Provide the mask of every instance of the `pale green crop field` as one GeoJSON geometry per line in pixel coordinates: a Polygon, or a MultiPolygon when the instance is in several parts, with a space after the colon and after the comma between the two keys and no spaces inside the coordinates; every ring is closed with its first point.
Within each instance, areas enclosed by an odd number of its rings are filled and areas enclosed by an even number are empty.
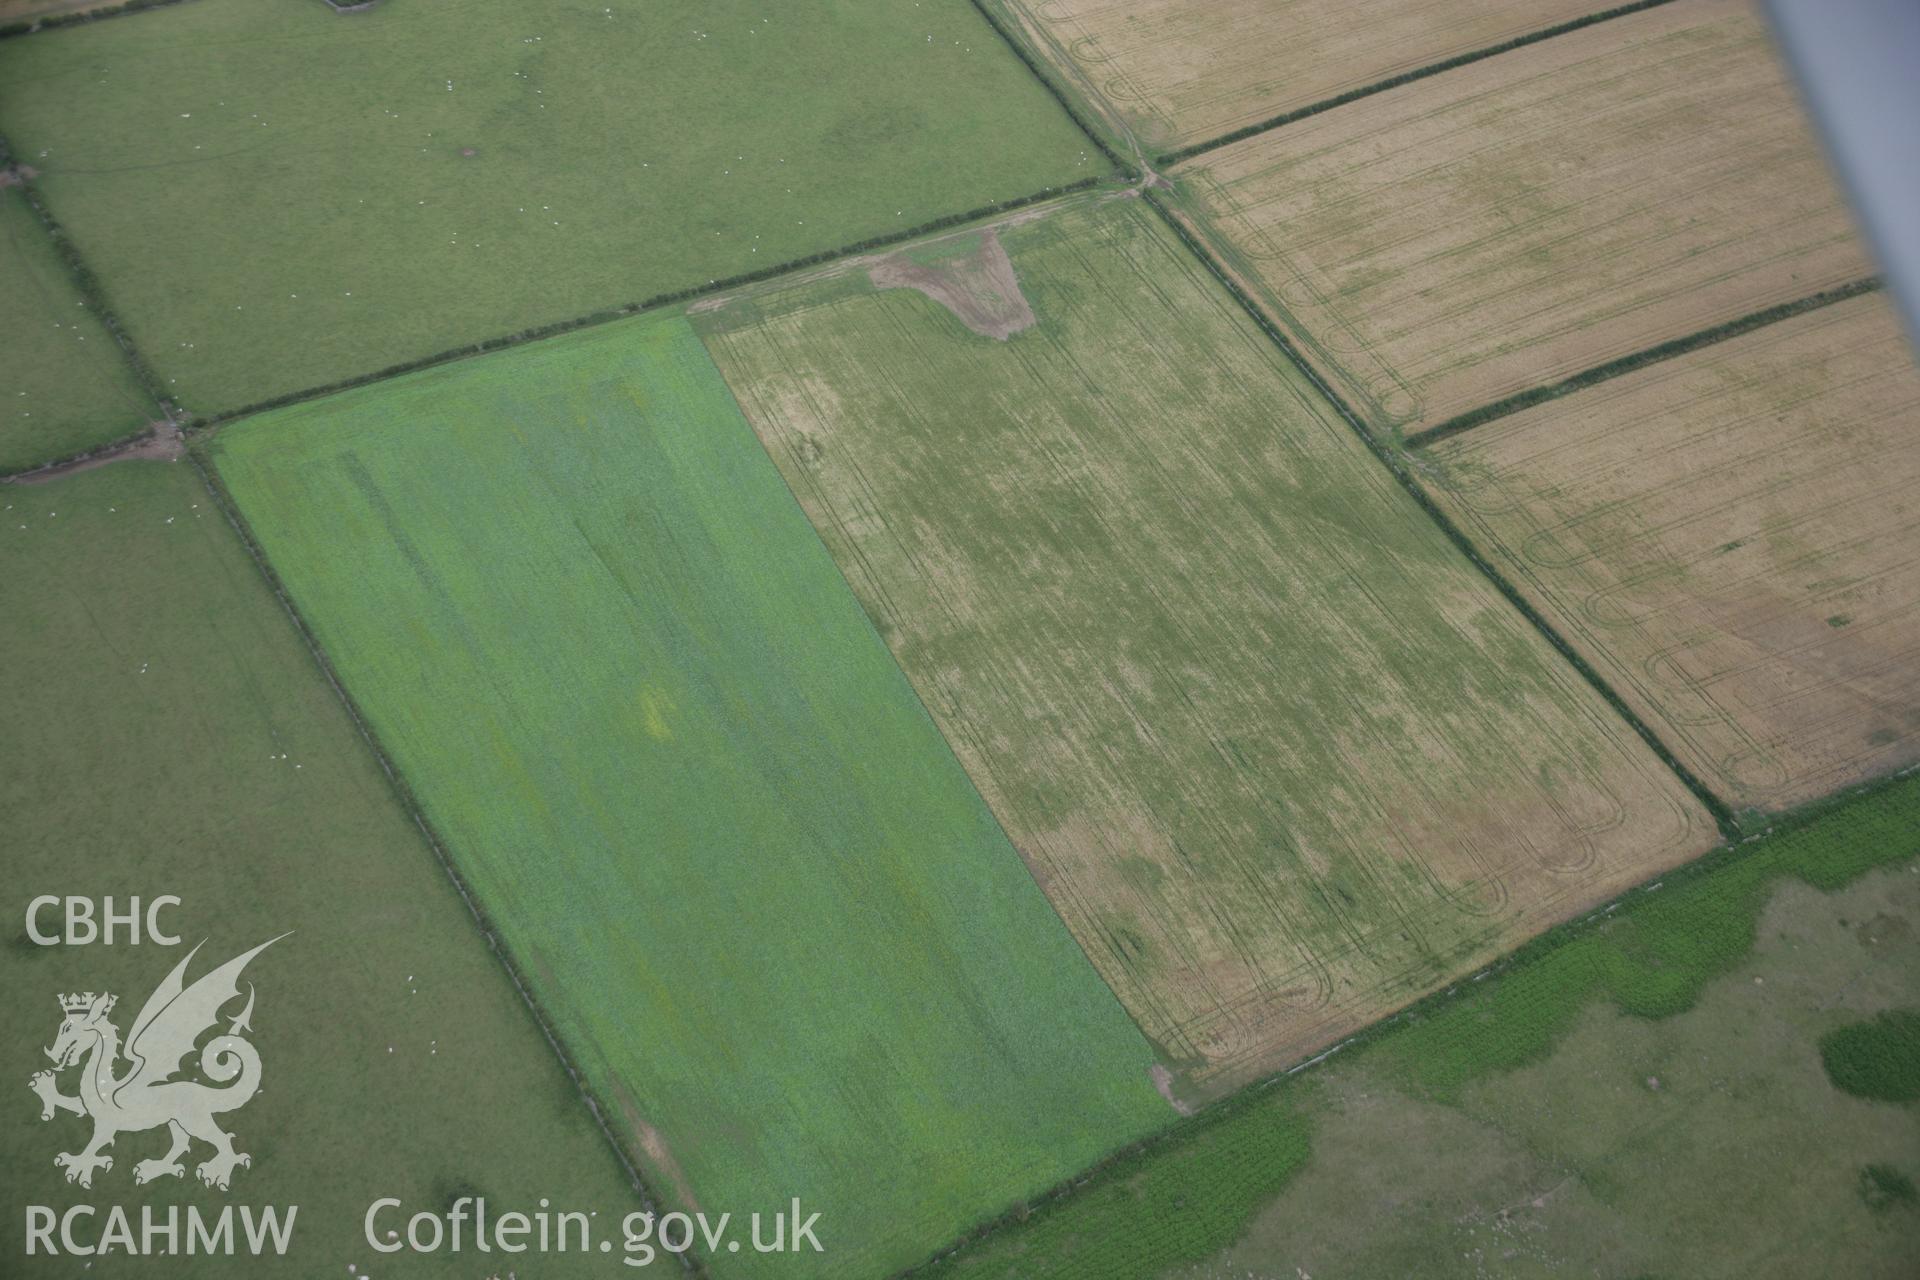
{"type": "Polygon", "coordinates": [[[249,420],[214,437],[219,471],[311,625],[659,1190],[673,1204],[744,1216],[799,1200],[820,1213],[821,1256],[713,1255],[719,1275],[887,1273],[1172,1117],[1148,1077],[1155,1056],[1052,911],[872,630],[684,320],[674,318],[607,327],[249,420]]]}
{"type": "Polygon", "coordinates": [[[0,42],[0,129],[70,229],[170,392],[192,411],[208,414],[379,370],[409,359],[744,273],[1096,174],[1104,161],[965,0],[847,0],[777,7],[740,0],[469,0],[456,4],[390,3],[342,16],[316,1],[197,0],[152,13],[0,42]]]}

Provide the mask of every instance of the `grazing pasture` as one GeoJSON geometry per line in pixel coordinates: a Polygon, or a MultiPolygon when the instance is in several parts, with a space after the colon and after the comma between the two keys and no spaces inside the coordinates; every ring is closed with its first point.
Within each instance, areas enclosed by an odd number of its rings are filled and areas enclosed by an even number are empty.
{"type": "MultiPolygon", "coordinates": [[[[1616,889],[1706,848],[1714,827],[1667,769],[1470,565],[1171,232],[1134,200],[1116,198],[1003,228],[977,254],[1006,253],[1030,324],[996,338],[925,291],[874,288],[854,275],[744,297],[698,317],[727,380],[868,611],[1056,907],[1139,1023],[1205,1096],[1266,1073],[1346,1034],[1616,889]]],[[[991,277],[947,258],[947,282],[991,277]]]]}
{"type": "Polygon", "coordinates": [[[1707,784],[1739,807],[1778,809],[1920,760],[1920,503],[1920,457],[1911,438],[1920,414],[1920,381],[1897,317],[1883,296],[1869,295],[1842,302],[1474,428],[1420,453],[1437,468],[1435,494],[1477,543],[1707,784]]]}
{"type": "Polygon", "coordinates": [[[800,1201],[821,1214],[821,1255],[715,1254],[718,1275],[884,1275],[1172,1117],[1151,1079],[1156,1057],[1053,913],[875,634],[682,318],[613,325],[254,418],[214,437],[218,469],[306,617],[660,1194],[676,1206],[744,1215],[800,1201]]]}
{"type": "Polygon", "coordinates": [[[1872,270],[1757,11],[1743,0],[1689,0],[1622,17],[1392,90],[1211,152],[1174,171],[1186,215],[1372,428],[1408,432],[1630,353],[1870,274],[1872,270]]]}
{"type": "Polygon", "coordinates": [[[1245,1276],[1424,1276],[1515,1280],[1574,1271],[1602,1257],[1615,1265],[1599,1275],[1741,1275],[1793,1269],[1806,1257],[1847,1276],[1904,1277],[1919,1246],[1920,1110],[1852,1097],[1827,1077],[1836,1043],[1849,1063],[1886,1067],[1902,1020],[1881,1011],[1911,1005],[1920,935],[1920,779],[1907,777],[1687,867],[1608,912],[1536,940],[1496,972],[1384,1025],[1313,1069],[1226,1100],[929,1269],[938,1280],[1245,1280],[1245,1276]]]}
{"type": "Polygon", "coordinates": [[[0,348],[6,356],[0,367],[0,474],[26,469],[133,434],[160,412],[134,376],[113,338],[83,303],[66,266],[20,189],[0,183],[0,298],[0,348]]]}
{"type": "Polygon", "coordinates": [[[1592,13],[1596,0],[1498,0],[1413,4],[1400,0],[1236,0],[1198,5],[1182,0],[998,0],[1057,67],[1107,105],[1145,147],[1165,149],[1207,140],[1449,58],[1506,42],[1592,13]]]}
{"type": "Polygon", "coordinates": [[[374,372],[399,362],[764,268],[1099,173],[1106,162],[969,4],[857,0],[835,5],[768,5],[740,0],[481,0],[460,4],[391,3],[343,16],[316,0],[197,0],[151,13],[0,42],[0,131],[39,171],[46,198],[76,238],[169,390],[194,412],[211,413],[374,372]]]}
{"type": "MultiPolygon", "coordinates": [[[[26,1256],[22,1207],[125,1204],[138,1229],[139,1206],[299,1205],[287,1262],[294,1275],[382,1271],[361,1231],[372,1200],[393,1195],[416,1207],[443,1205],[453,1194],[485,1194],[495,1205],[532,1206],[543,1196],[614,1219],[640,1207],[624,1169],[281,606],[190,464],[135,460],[30,485],[0,484],[0,820],[6,943],[0,950],[0,1024],[7,1028],[9,1075],[0,1120],[0,1255],[9,1278],[143,1273],[107,1257],[91,1272],[73,1257],[26,1256]],[[263,1089],[222,1122],[252,1159],[224,1196],[197,1183],[193,1169],[212,1149],[197,1143],[182,1177],[134,1188],[134,1165],[166,1151],[166,1132],[122,1133],[89,1190],[65,1182],[52,1157],[84,1144],[87,1122],[64,1113],[45,1123],[26,1083],[56,1037],[61,992],[111,991],[121,1032],[189,947],[204,940],[192,977],[289,930],[246,969],[257,996],[250,1038],[262,1058],[263,1089]],[[23,926],[29,899],[41,894],[112,898],[179,896],[158,918],[183,945],[37,946],[23,926]]],[[[192,1276],[253,1280],[274,1268],[246,1255],[194,1257],[192,1276]]],[[[472,1277],[472,1254],[408,1257],[407,1275],[472,1277]]],[[[59,1087],[74,1094],[77,1069],[59,1087]]]]}

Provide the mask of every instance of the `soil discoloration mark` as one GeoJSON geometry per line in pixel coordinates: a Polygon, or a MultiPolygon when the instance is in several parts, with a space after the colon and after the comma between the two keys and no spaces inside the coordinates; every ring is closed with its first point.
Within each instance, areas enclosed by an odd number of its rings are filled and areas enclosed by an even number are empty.
{"type": "Polygon", "coordinates": [[[185,455],[185,445],[180,428],[169,420],[150,423],[146,434],[124,443],[109,446],[78,457],[5,478],[4,483],[25,484],[44,483],[79,472],[131,459],[177,461],[185,455]]]}
{"type": "Polygon", "coordinates": [[[642,1118],[637,1101],[624,1085],[616,1083],[614,1089],[615,1101],[627,1125],[653,1168],[667,1178],[679,1203],[690,1211],[699,1213],[701,1206],[661,1134],[642,1118]]]}
{"type": "Polygon", "coordinates": [[[946,307],[971,331],[1003,341],[1035,324],[1036,318],[1020,288],[1014,268],[994,228],[981,233],[981,245],[977,252],[932,266],[914,262],[904,254],[888,255],[868,270],[869,279],[878,289],[912,288],[946,307]]]}
{"type": "Polygon", "coordinates": [[[1194,1107],[1177,1096],[1174,1090],[1175,1077],[1170,1069],[1164,1065],[1157,1063],[1150,1067],[1149,1073],[1153,1084],[1160,1094],[1180,1116],[1189,1116],[1194,1114],[1194,1107]]]}

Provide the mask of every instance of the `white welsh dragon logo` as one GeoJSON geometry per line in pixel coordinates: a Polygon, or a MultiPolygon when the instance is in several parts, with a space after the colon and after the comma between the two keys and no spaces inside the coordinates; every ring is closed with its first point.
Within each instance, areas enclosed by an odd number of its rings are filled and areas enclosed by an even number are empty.
{"type": "Polygon", "coordinates": [[[250,1157],[234,1149],[232,1137],[216,1124],[215,1116],[241,1108],[255,1095],[260,1083],[260,1055],[240,1033],[249,1030],[255,995],[249,983],[246,1005],[224,1033],[211,1038],[199,1052],[199,1070],[224,1088],[176,1077],[201,1036],[217,1025],[221,1008],[239,995],[238,975],[250,961],[279,937],[255,947],[186,986],[183,975],[200,946],[193,948],[150,996],[133,1023],[123,1051],[118,1029],[108,1018],[118,998],[91,992],[60,997],[64,1017],[54,1044],[45,1051],[56,1066],[32,1075],[29,1085],[42,1101],[42,1120],[50,1120],[58,1110],[91,1117],[95,1132],[83,1150],[54,1157],[69,1181],[89,1188],[95,1170],[110,1170],[114,1161],[103,1152],[121,1134],[167,1126],[172,1144],[163,1157],[140,1160],[133,1169],[136,1184],[185,1173],[181,1160],[195,1138],[212,1145],[215,1153],[195,1170],[202,1183],[226,1191],[236,1166],[250,1166],[250,1157]],[[56,1074],[83,1060],[77,1097],[59,1093],[56,1074]],[[115,1073],[123,1057],[128,1067],[115,1073]]]}

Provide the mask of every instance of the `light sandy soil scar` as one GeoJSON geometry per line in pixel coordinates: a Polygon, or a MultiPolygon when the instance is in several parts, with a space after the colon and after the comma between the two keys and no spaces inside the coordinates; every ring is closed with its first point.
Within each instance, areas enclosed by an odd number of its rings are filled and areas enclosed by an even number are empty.
{"type": "Polygon", "coordinates": [[[25,484],[45,483],[74,473],[132,459],[178,461],[185,453],[185,444],[178,426],[168,421],[157,421],[149,424],[149,433],[126,443],[106,447],[76,458],[5,478],[4,483],[25,484]]]}
{"type": "Polygon", "coordinates": [[[944,305],[973,332],[1003,340],[1033,325],[1037,320],[1021,290],[1011,262],[994,228],[983,232],[979,251],[932,266],[917,264],[901,253],[887,256],[868,270],[869,279],[878,289],[911,288],[944,305]]]}

